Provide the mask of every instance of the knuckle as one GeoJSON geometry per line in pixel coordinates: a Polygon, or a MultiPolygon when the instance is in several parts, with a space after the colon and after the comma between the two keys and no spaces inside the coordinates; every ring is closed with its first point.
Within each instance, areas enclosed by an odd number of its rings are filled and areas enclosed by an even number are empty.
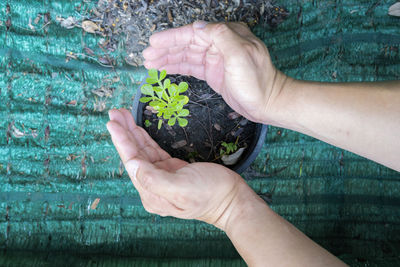
{"type": "Polygon", "coordinates": [[[249,53],[259,52],[258,51],[258,46],[253,42],[246,42],[243,44],[243,48],[249,53]]]}
{"type": "Polygon", "coordinates": [[[218,23],[217,25],[216,23],[214,30],[216,34],[224,34],[231,31],[231,30],[227,24],[225,23],[218,23]]]}
{"type": "Polygon", "coordinates": [[[253,43],[255,50],[256,48],[257,52],[262,52],[264,51],[266,47],[265,44],[260,41],[256,39],[251,42],[253,43]]]}

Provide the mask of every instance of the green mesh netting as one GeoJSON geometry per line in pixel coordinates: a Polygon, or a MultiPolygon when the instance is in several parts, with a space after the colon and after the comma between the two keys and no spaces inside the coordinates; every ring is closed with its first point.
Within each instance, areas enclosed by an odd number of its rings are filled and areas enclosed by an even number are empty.
{"type": "MultiPolygon", "coordinates": [[[[146,213],[142,207],[137,193],[123,169],[105,127],[108,109],[112,107],[129,107],[133,96],[146,71],[142,68],[134,68],[123,64],[123,51],[119,49],[112,56],[117,59],[117,66],[113,68],[102,67],[94,60],[79,55],[86,46],[94,49],[96,54],[105,53],[97,45],[101,36],[86,34],[79,28],[67,30],[55,22],[45,26],[43,18],[34,32],[29,26],[29,19],[33,20],[40,13],[50,12],[52,18],[84,15],[92,5],[91,1],[50,0],[36,1],[9,0],[11,14],[7,14],[5,0],[0,5],[0,171],[0,266],[152,266],[240,266],[244,265],[225,234],[211,226],[199,222],[160,217],[146,213]],[[100,96],[93,92],[104,88],[112,91],[112,97],[100,96]],[[100,199],[96,209],[92,209],[95,199],[100,199]],[[8,31],[6,22],[9,17],[12,24],[8,31]],[[71,51],[75,56],[66,60],[71,51]],[[82,4],[80,12],[74,8],[82,4]]],[[[251,168],[244,175],[256,192],[272,200],[273,209],[290,221],[320,244],[353,266],[394,266],[400,264],[400,174],[377,164],[304,135],[270,126],[268,136],[262,151],[251,168]]],[[[400,79],[400,19],[387,16],[387,10],[394,1],[326,1],[286,0],[280,2],[290,10],[289,18],[275,29],[257,27],[254,31],[268,46],[275,64],[284,72],[295,78],[320,81],[367,81],[400,79]]]]}

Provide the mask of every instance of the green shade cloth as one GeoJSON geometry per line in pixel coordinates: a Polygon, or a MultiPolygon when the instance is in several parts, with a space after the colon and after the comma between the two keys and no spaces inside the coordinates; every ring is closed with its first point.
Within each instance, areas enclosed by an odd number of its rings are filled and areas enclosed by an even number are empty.
{"type": "MultiPolygon", "coordinates": [[[[6,14],[6,3],[0,3],[0,196],[0,266],[244,266],[243,262],[224,233],[213,227],[200,222],[161,217],[146,213],[135,190],[121,164],[105,126],[108,119],[107,110],[113,107],[130,107],[133,95],[146,72],[144,68],[135,68],[124,64],[122,45],[110,55],[117,61],[116,68],[101,67],[95,59],[82,56],[85,46],[93,49],[97,55],[107,56],[97,44],[102,37],[85,33],[80,28],[64,29],[56,20],[57,16],[83,18],[94,4],[89,1],[49,0],[9,1],[11,13],[6,14]],[[49,11],[53,22],[45,27],[43,17],[33,32],[28,22],[49,11]],[[112,97],[99,96],[96,92],[103,88],[112,91],[112,97]],[[7,32],[6,19],[11,18],[12,25],[7,32]],[[91,209],[95,199],[100,199],[96,209],[91,209]],[[66,59],[72,53],[76,58],[66,59]]],[[[353,266],[400,266],[400,174],[375,163],[307,136],[288,130],[271,127],[262,151],[250,169],[243,175],[258,194],[272,201],[272,208],[299,228],[321,245],[353,266]]],[[[260,25],[253,30],[267,45],[276,66],[290,76],[300,79],[334,82],[391,80],[400,78],[400,18],[387,16],[387,10],[394,1],[328,1],[287,0],[279,2],[291,12],[289,18],[275,29],[260,25]]]]}

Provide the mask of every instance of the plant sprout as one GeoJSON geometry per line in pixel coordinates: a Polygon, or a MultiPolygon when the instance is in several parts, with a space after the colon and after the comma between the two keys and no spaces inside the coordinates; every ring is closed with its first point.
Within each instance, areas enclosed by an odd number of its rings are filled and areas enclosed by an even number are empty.
{"type": "Polygon", "coordinates": [[[148,127],[147,128],[151,126],[152,124],[149,120],[145,120],[144,125],[146,126],[144,127],[148,127]]]}
{"type": "Polygon", "coordinates": [[[158,129],[160,129],[163,123],[163,119],[168,120],[168,125],[173,126],[178,121],[179,126],[184,127],[188,124],[187,119],[183,118],[189,115],[189,110],[182,107],[190,101],[188,97],[180,94],[188,90],[188,84],[185,82],[180,82],[178,86],[174,83],[171,83],[170,79],[164,79],[167,74],[165,70],[162,70],[159,75],[157,69],[150,69],[148,72],[149,76],[146,80],[147,83],[141,87],[141,93],[147,96],[140,98],[140,102],[147,103],[157,111],[157,117],[159,117],[158,125],[158,129]]]}
{"type": "Polygon", "coordinates": [[[229,155],[237,151],[238,147],[237,146],[237,139],[235,143],[231,142],[230,143],[222,142],[221,145],[223,148],[220,149],[220,156],[227,155],[229,155]],[[225,150],[223,149],[225,148],[225,150]]]}

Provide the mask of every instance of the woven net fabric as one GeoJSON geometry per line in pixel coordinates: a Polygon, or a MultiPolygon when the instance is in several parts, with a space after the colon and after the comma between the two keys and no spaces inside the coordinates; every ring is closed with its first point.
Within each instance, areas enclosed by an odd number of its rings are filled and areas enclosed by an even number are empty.
{"type": "MultiPolygon", "coordinates": [[[[107,110],[113,107],[130,107],[135,93],[146,72],[144,68],[135,68],[124,64],[124,53],[120,48],[109,55],[97,45],[102,37],[86,33],[81,28],[66,29],[57,22],[56,17],[84,17],[93,5],[90,1],[75,2],[67,0],[15,1],[0,4],[0,152],[0,266],[245,266],[224,232],[200,222],[159,217],[145,212],[138,196],[121,164],[105,126],[108,119],[107,110]],[[112,56],[116,61],[115,68],[100,66],[98,59],[83,56],[86,47],[102,57],[112,56]],[[33,23],[39,13],[52,17],[52,23],[47,24],[43,16],[37,24],[33,23]]],[[[400,174],[373,162],[305,135],[281,128],[270,127],[263,149],[249,170],[243,175],[254,190],[270,203],[271,207],[324,247],[353,266],[394,266],[400,264],[400,174]]],[[[333,82],[395,80],[400,79],[400,18],[387,16],[387,10],[394,1],[329,1],[283,0],[279,2],[289,10],[290,16],[276,28],[259,25],[253,32],[268,45],[273,60],[277,67],[290,76],[300,79],[333,82]]]]}

